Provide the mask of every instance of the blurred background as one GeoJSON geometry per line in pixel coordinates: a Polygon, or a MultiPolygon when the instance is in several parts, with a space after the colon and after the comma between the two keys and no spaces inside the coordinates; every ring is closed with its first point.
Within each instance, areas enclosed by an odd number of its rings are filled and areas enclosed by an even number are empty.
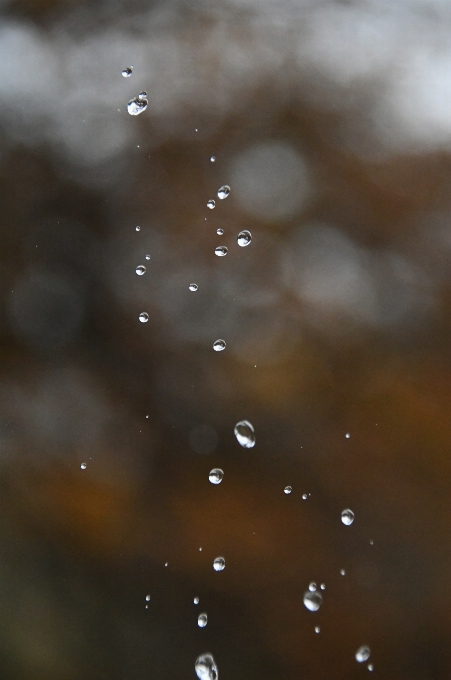
{"type": "Polygon", "coordinates": [[[97,0],[2,0],[0,30],[0,194],[1,198],[0,415],[0,669],[3,680],[196,679],[194,664],[199,653],[213,653],[222,680],[358,679],[364,676],[416,680],[451,677],[451,342],[451,4],[446,0],[97,0]],[[243,449],[234,437],[234,424],[244,418],[255,426],[256,447],[243,449]],[[310,581],[326,584],[320,609],[311,613],[302,602],[310,581]],[[149,107],[138,116],[127,115],[127,103],[145,89],[149,107]],[[362,644],[371,647],[370,661],[358,664],[354,653],[362,644]],[[208,472],[216,466],[225,470],[221,485],[210,484],[208,472]],[[236,236],[246,228],[253,242],[240,248],[236,236]],[[345,507],[356,513],[351,527],[340,522],[345,507]],[[214,572],[215,557],[225,557],[225,570],[214,572]],[[232,189],[224,201],[216,196],[224,183],[232,189]],[[224,352],[212,351],[218,337],[227,342],[224,352]],[[200,629],[196,618],[207,612],[208,625],[200,629]],[[217,246],[229,248],[226,257],[215,257],[217,246]]]}

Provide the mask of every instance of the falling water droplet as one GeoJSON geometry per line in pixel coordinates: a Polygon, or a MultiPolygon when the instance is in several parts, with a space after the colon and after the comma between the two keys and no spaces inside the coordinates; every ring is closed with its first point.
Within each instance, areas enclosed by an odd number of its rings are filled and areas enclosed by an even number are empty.
{"type": "Polygon", "coordinates": [[[319,634],[320,632],[320,628],[321,627],[317,626],[314,628],[315,632],[315,633],[319,634]]]}
{"type": "Polygon", "coordinates": [[[87,466],[87,464],[83,462],[82,464],[81,462],[80,468],[83,470],[85,470],[87,466]]]}
{"type": "Polygon", "coordinates": [[[224,230],[222,228],[218,228],[216,231],[216,232],[218,235],[222,235],[224,234],[224,230]]]}
{"type": "Polygon", "coordinates": [[[308,610],[313,612],[317,611],[320,607],[322,603],[322,596],[319,592],[315,591],[315,592],[306,591],[303,597],[303,601],[305,606],[308,610]]]}
{"type": "Polygon", "coordinates": [[[305,492],[302,496],[303,501],[304,500],[307,500],[308,496],[305,492]]]}
{"type": "Polygon", "coordinates": [[[251,233],[247,230],[243,230],[238,234],[237,238],[237,242],[239,246],[243,247],[247,246],[251,243],[252,237],[251,233]]]}
{"type": "Polygon", "coordinates": [[[197,676],[200,680],[218,680],[218,670],[216,664],[212,655],[208,653],[199,656],[196,660],[195,665],[195,669],[197,676]]]}
{"type": "Polygon", "coordinates": [[[317,584],[315,582],[311,582],[308,587],[310,592],[315,592],[317,589],[317,584]]]}
{"type": "Polygon", "coordinates": [[[225,567],[225,559],[222,557],[216,557],[213,563],[213,567],[215,571],[222,571],[225,567]]]}
{"type": "Polygon", "coordinates": [[[234,433],[238,442],[242,447],[247,448],[252,448],[255,446],[256,440],[254,429],[251,423],[247,420],[243,420],[238,422],[235,426],[234,433]]]}
{"type": "Polygon", "coordinates": [[[346,573],[345,569],[341,568],[343,569],[340,569],[340,573],[343,577],[346,573]]]}
{"type": "Polygon", "coordinates": [[[211,483],[216,485],[221,483],[223,479],[224,475],[224,473],[222,469],[218,468],[215,468],[210,471],[209,476],[209,480],[211,483]]]}
{"type": "Polygon", "coordinates": [[[137,266],[135,271],[138,276],[143,276],[146,271],[146,267],[142,265],[138,265],[140,266],[137,266]]]}
{"type": "Polygon", "coordinates": [[[320,587],[323,592],[326,588],[325,584],[323,583],[321,583],[320,587]]]}
{"type": "Polygon", "coordinates": [[[373,671],[374,669],[374,668],[373,664],[369,663],[367,667],[369,671],[373,671]]]}
{"type": "Polygon", "coordinates": [[[351,433],[346,433],[345,436],[348,440],[349,439],[351,435],[349,434],[351,433]]]}
{"type": "Polygon", "coordinates": [[[136,226],[135,229],[138,233],[139,232],[141,228],[140,226],[136,226]]]}
{"type": "Polygon", "coordinates": [[[374,545],[374,541],[371,539],[369,542],[370,545],[374,545]]]}
{"type": "Polygon", "coordinates": [[[290,494],[292,490],[292,487],[290,486],[286,486],[284,489],[284,493],[286,494],[290,494]]]}
{"type": "Polygon", "coordinates": [[[189,286],[189,290],[193,292],[197,291],[198,289],[198,285],[194,283],[191,283],[189,286]]]}
{"type": "Polygon", "coordinates": [[[194,604],[197,604],[195,605],[199,604],[199,597],[194,597],[194,601],[193,599],[194,604]]]}
{"type": "Polygon", "coordinates": [[[145,257],[146,260],[150,260],[151,258],[150,254],[147,254],[145,257]]]}
{"type": "Polygon", "coordinates": [[[356,660],[360,663],[362,663],[368,660],[370,656],[371,652],[369,647],[367,645],[363,645],[356,651],[355,656],[356,660]]]}
{"type": "Polygon", "coordinates": [[[206,613],[201,613],[198,617],[198,626],[202,628],[206,626],[208,621],[208,618],[206,613]]]}
{"type": "Polygon", "coordinates": [[[226,198],[230,193],[230,188],[228,185],[224,185],[220,187],[217,193],[218,198],[222,200],[226,198]]]}
{"type": "Polygon", "coordinates": [[[127,110],[129,114],[134,116],[138,115],[146,110],[148,105],[147,94],[146,92],[141,92],[138,96],[129,101],[127,105],[127,110]]]}
{"type": "Polygon", "coordinates": [[[147,600],[145,601],[150,601],[151,597],[150,593],[149,595],[148,593],[145,598],[147,600]]]}
{"type": "Polygon", "coordinates": [[[213,349],[217,352],[223,351],[224,350],[226,346],[226,342],[222,339],[217,339],[213,344],[213,349]]]}
{"type": "Polygon", "coordinates": [[[149,315],[145,312],[143,312],[139,314],[139,321],[143,323],[145,323],[148,321],[149,317],[149,315]]]}
{"type": "Polygon", "coordinates": [[[124,68],[122,71],[122,76],[125,78],[127,78],[131,76],[133,71],[133,66],[131,66],[124,68]]]}
{"type": "Polygon", "coordinates": [[[344,525],[348,526],[352,524],[355,516],[352,510],[348,509],[346,509],[342,511],[341,516],[341,520],[344,525]]]}
{"type": "Polygon", "coordinates": [[[207,201],[207,207],[211,209],[214,209],[215,207],[215,201],[212,199],[211,199],[207,201]]]}
{"type": "Polygon", "coordinates": [[[211,156],[210,160],[211,162],[215,162],[216,158],[215,156],[211,156]]]}
{"type": "Polygon", "coordinates": [[[223,246],[219,246],[215,248],[215,254],[220,257],[222,257],[226,255],[228,251],[227,247],[223,246]]]}

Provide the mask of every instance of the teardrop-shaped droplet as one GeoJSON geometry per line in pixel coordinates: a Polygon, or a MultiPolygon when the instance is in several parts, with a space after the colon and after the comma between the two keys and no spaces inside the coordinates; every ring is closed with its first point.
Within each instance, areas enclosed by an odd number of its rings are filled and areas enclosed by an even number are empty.
{"type": "Polygon", "coordinates": [[[191,283],[189,286],[189,290],[193,292],[197,291],[198,289],[198,285],[194,283],[191,283]]]}
{"type": "Polygon", "coordinates": [[[138,265],[140,266],[137,266],[136,270],[135,270],[137,275],[140,276],[144,275],[144,274],[146,271],[146,267],[142,265],[138,265]]]}
{"type": "Polygon", "coordinates": [[[122,71],[122,76],[126,78],[130,77],[132,74],[133,70],[133,66],[131,66],[124,68],[122,71]]]}
{"type": "Polygon", "coordinates": [[[371,652],[369,647],[367,645],[363,645],[356,651],[355,656],[356,660],[360,663],[362,663],[368,660],[370,656],[371,652]]]}
{"type": "Polygon", "coordinates": [[[198,626],[202,628],[206,626],[208,621],[208,617],[206,613],[201,613],[198,617],[198,626]]]}
{"type": "Polygon", "coordinates": [[[224,557],[218,557],[214,559],[213,566],[214,570],[218,572],[224,570],[225,566],[225,561],[224,557]]]}
{"type": "Polygon", "coordinates": [[[213,344],[213,349],[217,352],[223,351],[224,350],[226,346],[226,342],[222,339],[217,339],[213,344]]]}
{"type": "Polygon", "coordinates": [[[317,589],[317,584],[315,582],[311,582],[309,585],[309,591],[311,592],[315,592],[317,589]]]}
{"type": "Polygon", "coordinates": [[[228,251],[227,247],[223,246],[219,246],[215,248],[215,254],[220,257],[222,257],[226,255],[228,251]]]}
{"type": "Polygon", "coordinates": [[[228,185],[224,185],[220,187],[217,193],[218,198],[222,200],[226,198],[230,193],[230,188],[228,185]]]}
{"type": "Polygon", "coordinates": [[[292,487],[290,486],[286,486],[284,489],[284,493],[286,494],[290,494],[292,490],[292,487]]]}
{"type": "Polygon", "coordinates": [[[83,462],[82,464],[81,462],[80,468],[83,470],[85,470],[87,466],[87,464],[83,462]]]}
{"type": "Polygon", "coordinates": [[[211,199],[207,201],[207,207],[211,209],[214,209],[215,207],[215,201],[212,199],[211,199]]]}
{"type": "Polygon", "coordinates": [[[238,422],[235,426],[234,433],[238,442],[242,447],[247,448],[252,448],[255,446],[256,440],[254,429],[251,423],[247,420],[243,420],[238,422]]]}
{"type": "Polygon", "coordinates": [[[143,323],[145,323],[148,321],[149,317],[149,315],[145,312],[143,312],[139,314],[139,321],[143,323]]]}
{"type": "Polygon", "coordinates": [[[237,238],[237,242],[239,246],[243,247],[247,246],[251,243],[252,237],[251,233],[247,230],[243,230],[238,234],[237,238]]]}
{"type": "Polygon", "coordinates": [[[195,669],[197,676],[200,680],[218,680],[218,671],[217,666],[212,655],[208,653],[199,656],[196,660],[195,665],[195,669]]]}
{"type": "Polygon", "coordinates": [[[143,92],[136,97],[129,101],[127,105],[127,110],[129,114],[134,116],[138,115],[147,109],[148,103],[147,97],[147,93],[143,92]]]}
{"type": "Polygon", "coordinates": [[[218,468],[215,468],[210,471],[209,476],[209,480],[211,483],[216,485],[221,483],[223,479],[224,475],[224,473],[222,469],[218,468]]]}
{"type": "Polygon", "coordinates": [[[344,525],[348,526],[352,524],[354,520],[355,515],[354,515],[353,511],[348,508],[348,509],[343,510],[341,514],[341,520],[344,525]]]}
{"type": "Polygon", "coordinates": [[[313,612],[317,611],[320,607],[322,603],[322,595],[317,591],[312,592],[309,590],[304,593],[303,602],[305,606],[308,610],[313,612]]]}
{"type": "Polygon", "coordinates": [[[224,234],[224,230],[222,228],[218,228],[216,231],[216,232],[218,235],[222,235],[224,234]]]}

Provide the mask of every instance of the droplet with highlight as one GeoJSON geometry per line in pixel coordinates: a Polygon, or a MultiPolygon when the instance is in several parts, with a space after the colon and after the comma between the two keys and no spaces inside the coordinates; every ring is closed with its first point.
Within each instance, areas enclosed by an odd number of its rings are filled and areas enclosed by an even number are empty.
{"type": "Polygon", "coordinates": [[[81,462],[80,468],[83,470],[85,470],[87,466],[87,465],[84,461],[82,464],[81,462]]]}
{"type": "Polygon", "coordinates": [[[132,74],[133,70],[133,66],[129,66],[129,67],[124,68],[121,73],[124,78],[129,78],[132,74]]]}
{"type": "Polygon", "coordinates": [[[226,342],[222,339],[217,339],[213,344],[213,349],[217,352],[223,351],[226,347],[226,342]]]}
{"type": "Polygon", "coordinates": [[[150,593],[149,595],[148,593],[145,598],[147,602],[150,601],[151,597],[150,593]]]}
{"type": "Polygon", "coordinates": [[[213,566],[214,570],[218,572],[224,570],[225,566],[225,561],[224,557],[218,557],[214,559],[213,566]]]}
{"type": "Polygon", "coordinates": [[[309,611],[316,612],[320,607],[322,603],[322,596],[318,591],[311,592],[309,590],[304,593],[303,602],[305,606],[309,611]]]}
{"type": "Polygon", "coordinates": [[[286,486],[284,489],[284,493],[288,495],[289,494],[291,493],[292,489],[292,487],[290,486],[286,486]]]}
{"type": "Polygon", "coordinates": [[[199,604],[199,597],[194,597],[193,601],[195,605],[199,604]]]}
{"type": "Polygon", "coordinates": [[[222,235],[224,234],[224,230],[222,228],[218,228],[216,231],[216,232],[218,235],[222,235]]]}
{"type": "Polygon", "coordinates": [[[143,312],[139,314],[139,318],[138,316],[140,322],[144,323],[148,322],[149,317],[148,313],[144,312],[143,312]]]}
{"type": "Polygon", "coordinates": [[[315,633],[319,634],[320,632],[320,628],[319,626],[315,626],[314,631],[315,629],[315,633]]]}
{"type": "Polygon", "coordinates": [[[228,185],[224,185],[219,188],[219,189],[217,193],[218,198],[222,200],[229,196],[230,192],[230,188],[228,185]]]}
{"type": "Polygon", "coordinates": [[[209,480],[212,484],[216,485],[221,483],[223,479],[224,475],[224,473],[222,469],[218,468],[215,468],[210,471],[209,476],[209,480]]]}
{"type": "Polygon", "coordinates": [[[138,233],[139,232],[141,228],[140,226],[136,226],[135,229],[138,233]]]}
{"type": "Polygon", "coordinates": [[[218,680],[218,670],[212,654],[206,653],[199,656],[196,660],[195,665],[195,669],[197,677],[201,680],[218,680]]]}
{"type": "Polygon", "coordinates": [[[348,508],[348,509],[343,510],[341,514],[341,520],[344,525],[348,526],[352,524],[354,520],[355,516],[353,512],[353,511],[348,508]]]}
{"type": "Polygon", "coordinates": [[[146,110],[148,105],[147,94],[146,92],[141,92],[138,96],[130,100],[127,106],[127,110],[129,114],[135,116],[140,114],[146,110]]]}
{"type": "Polygon", "coordinates": [[[206,613],[201,613],[198,617],[198,626],[202,628],[206,626],[208,621],[208,617],[206,613]]]}
{"type": "Polygon", "coordinates": [[[349,439],[351,435],[349,434],[351,433],[346,433],[345,436],[345,438],[349,439]]]}
{"type": "Polygon", "coordinates": [[[371,664],[367,664],[369,665],[367,666],[368,670],[372,672],[374,669],[374,668],[373,664],[369,663],[371,664]]]}
{"type": "Polygon", "coordinates": [[[317,589],[317,584],[315,582],[311,582],[309,585],[309,591],[311,592],[315,592],[317,589]]]}
{"type": "Polygon", "coordinates": [[[305,492],[302,496],[303,501],[304,500],[307,500],[308,496],[305,492]]]}
{"type": "Polygon", "coordinates": [[[214,209],[215,207],[215,201],[212,199],[211,199],[207,201],[207,207],[211,209],[214,209]]]}
{"type": "Polygon", "coordinates": [[[239,246],[244,247],[248,246],[251,242],[252,238],[251,232],[247,230],[243,230],[238,234],[237,238],[237,242],[239,246]]]}
{"type": "Polygon", "coordinates": [[[189,290],[193,292],[197,291],[198,289],[198,285],[194,283],[191,283],[189,286],[189,290]]]}
{"type": "Polygon", "coordinates": [[[370,649],[367,645],[363,645],[356,651],[355,656],[356,660],[360,663],[366,662],[369,658],[371,653],[370,649]]]}
{"type": "Polygon", "coordinates": [[[227,247],[223,246],[219,246],[215,248],[215,254],[220,257],[226,256],[228,251],[227,247]]]}
{"type": "Polygon", "coordinates": [[[237,440],[240,445],[245,448],[252,448],[255,446],[256,440],[254,428],[250,422],[246,420],[244,420],[237,423],[234,428],[234,433],[237,440]]]}
{"type": "Polygon", "coordinates": [[[150,254],[147,254],[145,257],[146,260],[150,260],[151,258],[150,254]]]}
{"type": "Polygon", "coordinates": [[[140,265],[136,267],[136,271],[135,269],[137,275],[140,276],[144,275],[146,271],[146,267],[142,265],[140,265]]]}
{"type": "Polygon", "coordinates": [[[216,157],[215,156],[211,156],[210,160],[211,162],[215,162],[216,161],[216,157]]]}

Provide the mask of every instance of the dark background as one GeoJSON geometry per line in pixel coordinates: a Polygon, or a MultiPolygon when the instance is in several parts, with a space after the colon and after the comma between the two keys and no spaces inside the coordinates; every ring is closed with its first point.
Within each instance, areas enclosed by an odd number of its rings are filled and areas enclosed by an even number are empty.
{"type": "Polygon", "coordinates": [[[214,654],[221,680],[353,679],[368,676],[367,664],[356,663],[355,650],[369,644],[374,675],[386,679],[450,678],[451,298],[451,5],[446,2],[211,0],[135,1],[15,0],[1,3],[0,44],[0,291],[0,672],[3,680],[195,679],[194,661],[203,651],[214,654]],[[254,424],[258,444],[251,450],[239,447],[232,430],[243,417],[254,424]],[[310,581],[326,584],[321,610],[309,613],[301,601],[310,581]],[[126,114],[126,103],[142,90],[148,91],[149,108],[136,118],[126,114]],[[218,465],[226,473],[220,486],[209,484],[208,472],[218,465]],[[242,228],[253,232],[250,247],[239,248],[235,238],[242,228]],[[356,513],[353,525],[345,528],[339,514],[348,506],[356,513]],[[217,555],[225,556],[226,570],[215,574],[211,564],[217,555]],[[217,200],[216,192],[224,182],[232,188],[227,200],[217,200]],[[212,351],[217,337],[227,341],[224,353],[212,351]],[[207,611],[208,627],[197,628],[197,615],[207,611]],[[213,255],[217,245],[229,247],[225,258],[213,255]],[[129,64],[135,66],[131,79],[120,75],[129,64]],[[148,267],[142,278],[134,273],[139,264],[148,267]],[[149,313],[148,324],[137,321],[142,311],[149,313]]]}

